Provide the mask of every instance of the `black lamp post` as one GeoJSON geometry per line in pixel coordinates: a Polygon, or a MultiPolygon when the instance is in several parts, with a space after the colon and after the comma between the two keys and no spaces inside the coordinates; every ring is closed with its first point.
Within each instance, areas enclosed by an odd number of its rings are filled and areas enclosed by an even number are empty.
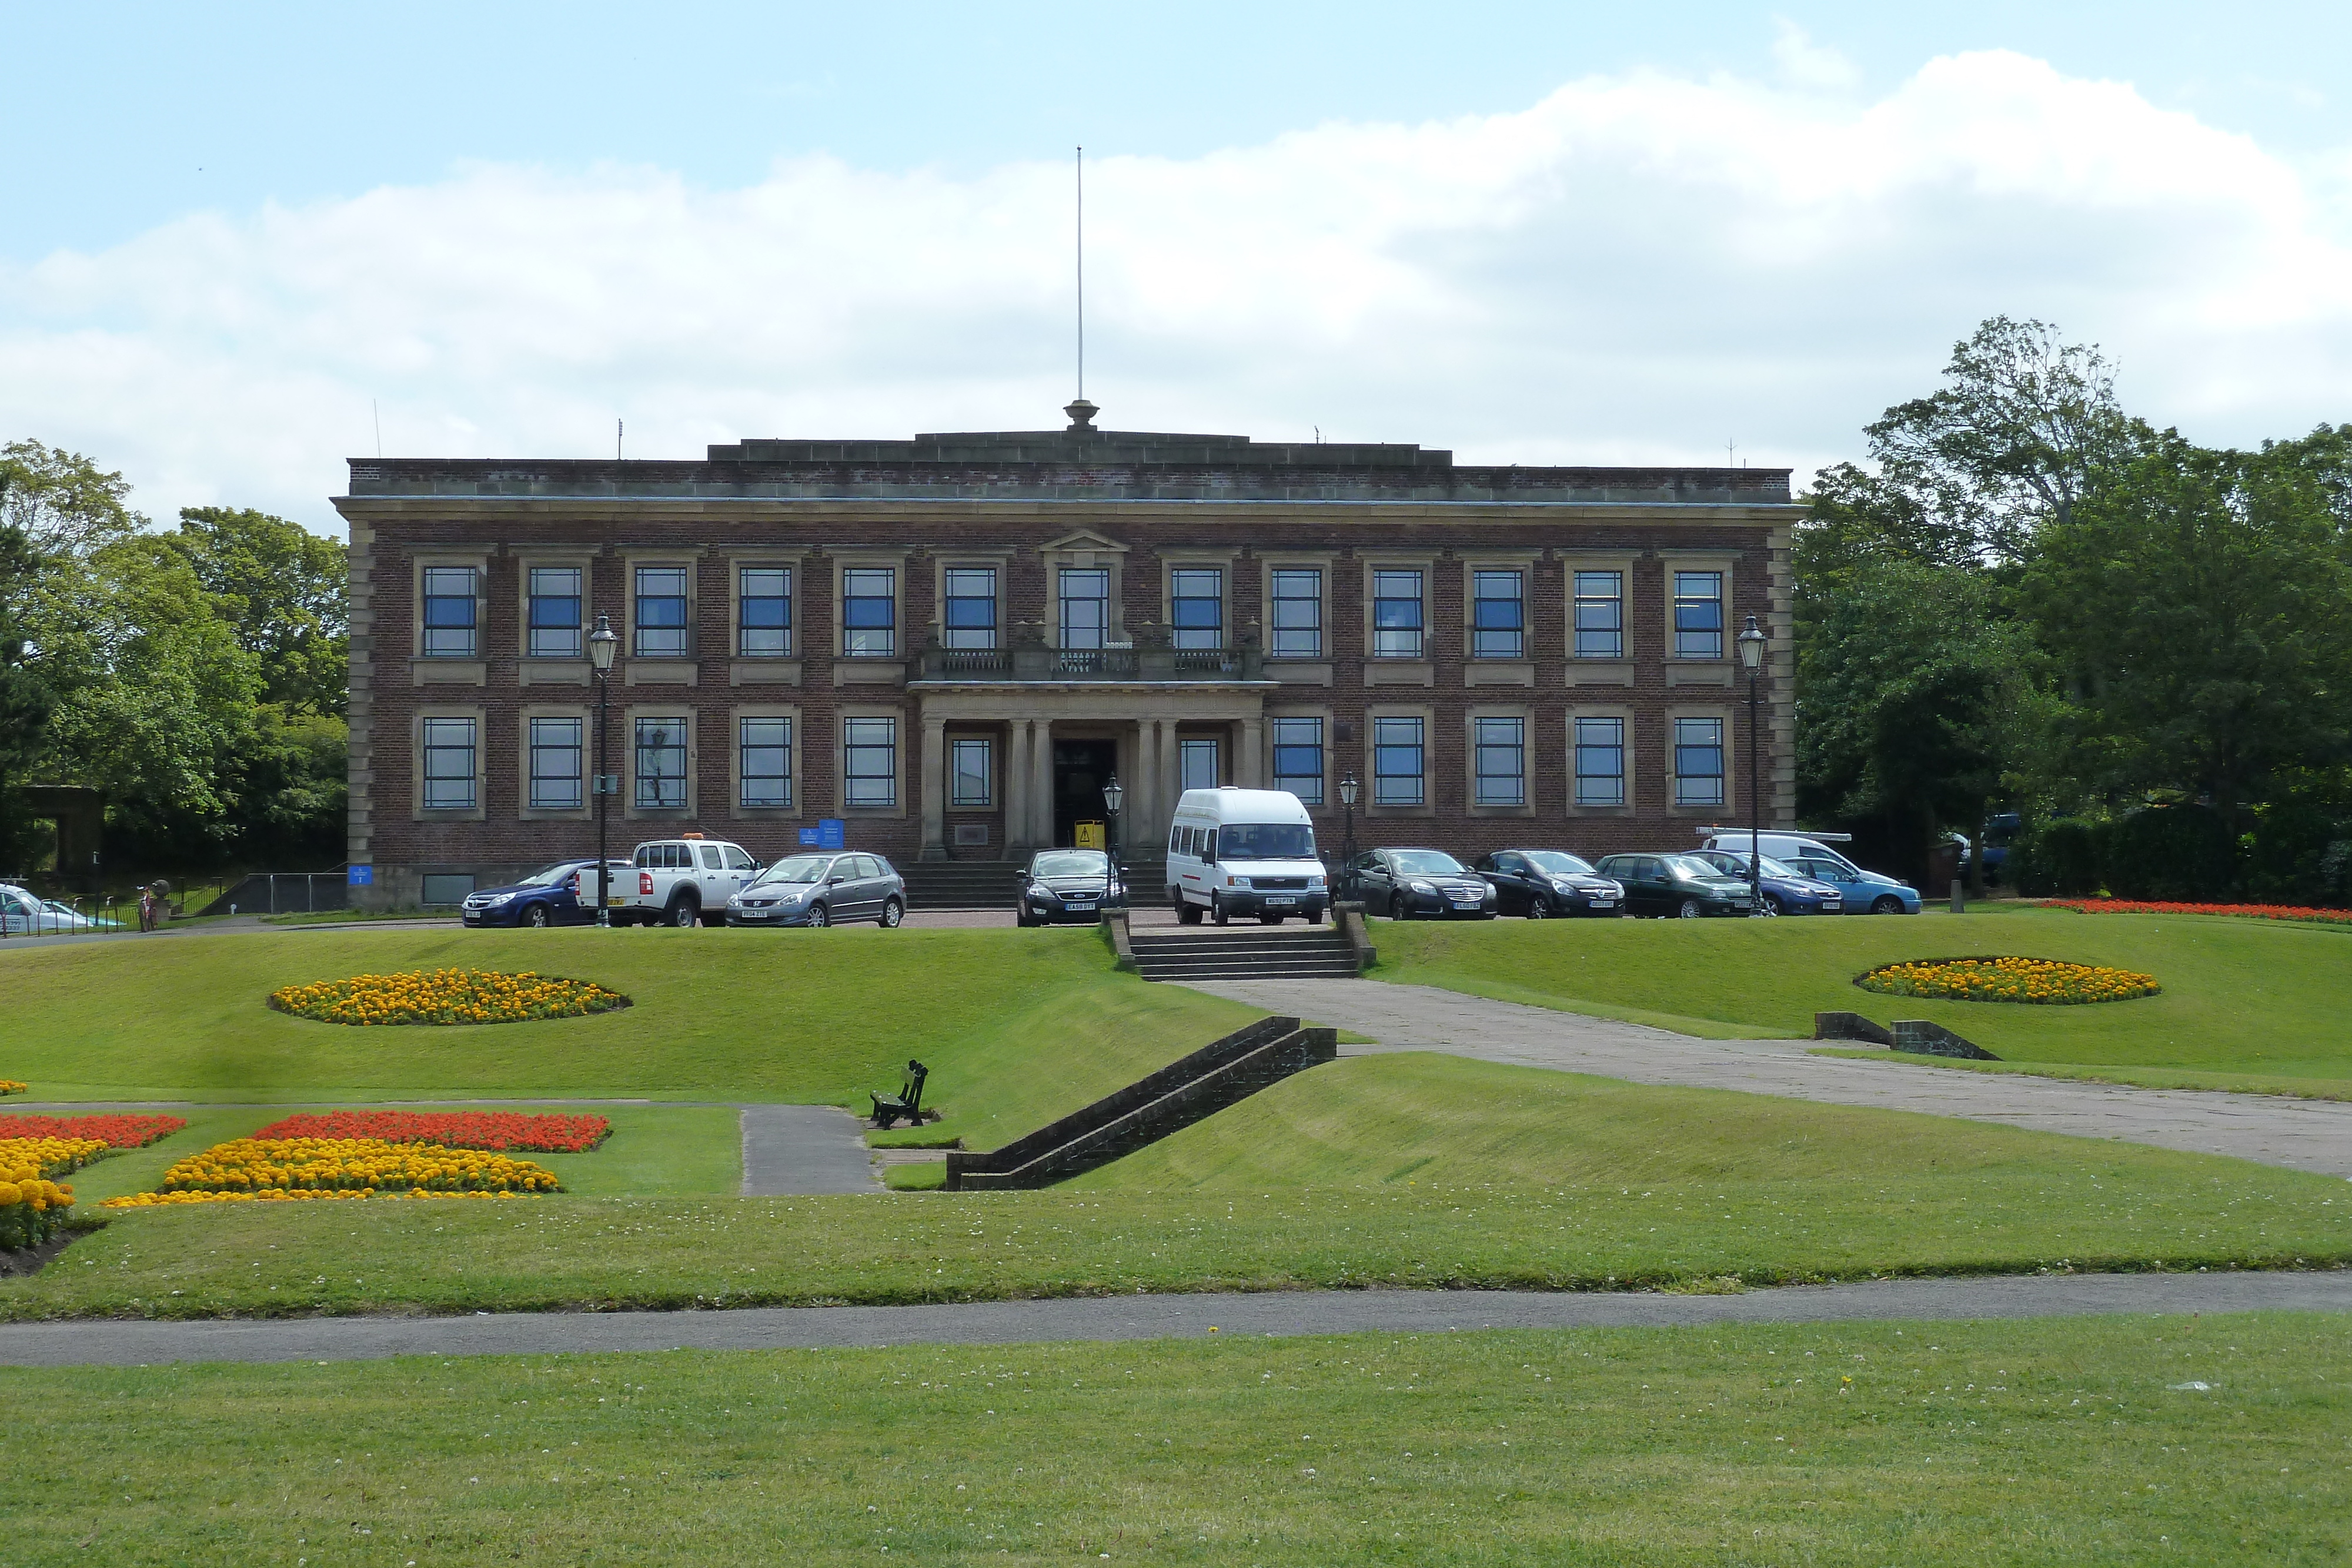
{"type": "Polygon", "coordinates": [[[1344,899],[1353,903],[1356,894],[1354,864],[1353,810],[1360,786],[1351,769],[1344,773],[1337,787],[1343,807],[1343,861],[1341,883],[1344,899]]]}
{"type": "Polygon", "coordinates": [[[1750,880],[1751,915],[1761,914],[1765,908],[1760,889],[1760,852],[1759,779],[1760,737],[1759,724],[1760,671],[1767,637],[1755,615],[1748,615],[1737,641],[1740,661],[1748,674],[1749,694],[1748,734],[1749,739],[1748,806],[1751,831],[1750,880]]]}
{"type": "Polygon", "coordinates": [[[587,643],[598,690],[594,779],[597,830],[597,925],[610,926],[609,873],[607,852],[608,803],[618,781],[606,772],[606,749],[609,677],[619,639],[610,627],[608,616],[600,615],[587,643]]]}
{"type": "Polygon", "coordinates": [[[1103,787],[1101,792],[1108,820],[1107,841],[1108,869],[1106,903],[1122,908],[1125,903],[1124,890],[1119,873],[1118,848],[1118,819],[1125,794],[1114,773],[1103,787]]]}

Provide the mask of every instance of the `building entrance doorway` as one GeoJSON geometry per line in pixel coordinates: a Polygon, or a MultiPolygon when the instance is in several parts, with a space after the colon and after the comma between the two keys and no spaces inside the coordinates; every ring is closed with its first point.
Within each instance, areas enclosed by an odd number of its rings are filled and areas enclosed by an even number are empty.
{"type": "Polygon", "coordinates": [[[1056,739],[1053,744],[1054,844],[1066,847],[1074,844],[1078,822],[1108,822],[1101,790],[1116,771],[1117,743],[1109,739],[1056,739]]]}

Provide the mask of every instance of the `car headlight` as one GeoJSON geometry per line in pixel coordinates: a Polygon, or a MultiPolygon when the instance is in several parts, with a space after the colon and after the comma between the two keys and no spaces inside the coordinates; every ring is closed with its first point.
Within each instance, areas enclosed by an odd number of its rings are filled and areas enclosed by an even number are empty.
{"type": "Polygon", "coordinates": [[[727,902],[730,908],[740,908],[743,904],[743,899],[739,895],[731,895],[727,902]]]}
{"type": "Polygon", "coordinates": [[[1424,880],[1414,880],[1408,884],[1411,890],[1423,894],[1434,895],[1437,892],[1435,884],[1424,880]]]}

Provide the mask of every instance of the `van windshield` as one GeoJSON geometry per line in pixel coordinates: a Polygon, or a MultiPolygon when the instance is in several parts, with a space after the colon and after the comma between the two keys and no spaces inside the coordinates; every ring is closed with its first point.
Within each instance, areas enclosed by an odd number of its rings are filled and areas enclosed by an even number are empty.
{"type": "Polygon", "coordinates": [[[1228,824],[1219,831],[1218,857],[1221,861],[1309,860],[1316,857],[1311,826],[1305,824],[1228,824]]]}

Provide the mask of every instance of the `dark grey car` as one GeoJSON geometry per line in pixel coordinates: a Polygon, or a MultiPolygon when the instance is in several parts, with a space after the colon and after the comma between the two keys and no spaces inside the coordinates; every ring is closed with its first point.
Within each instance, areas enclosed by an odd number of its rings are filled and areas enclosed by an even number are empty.
{"type": "Polygon", "coordinates": [[[1017,925],[1026,926],[1065,920],[1095,922],[1109,891],[1109,862],[1105,852],[1081,849],[1057,849],[1039,852],[1018,875],[1020,884],[1017,925]]]}
{"type": "Polygon", "coordinates": [[[729,900],[726,914],[728,925],[825,925],[870,919],[887,928],[899,925],[907,906],[904,881],[886,859],[862,852],[803,853],[782,858],[729,900]]]}

